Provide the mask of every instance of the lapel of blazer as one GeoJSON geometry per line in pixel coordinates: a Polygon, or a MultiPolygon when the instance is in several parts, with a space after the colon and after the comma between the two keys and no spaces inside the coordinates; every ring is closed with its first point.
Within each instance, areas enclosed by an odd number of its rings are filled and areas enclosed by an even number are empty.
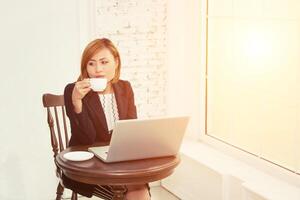
{"type": "MultiPolygon", "coordinates": [[[[97,122],[94,124],[96,124],[100,121],[101,124],[106,131],[108,131],[108,126],[107,126],[105,114],[100,102],[99,96],[96,92],[90,91],[87,95],[85,99],[86,99],[87,106],[88,106],[90,110],[92,110],[95,115],[95,120],[93,117],[93,122],[97,122]]],[[[119,120],[126,119],[128,106],[127,107],[128,101],[127,103],[126,95],[124,90],[119,83],[115,83],[111,86],[113,86],[113,88],[117,104],[118,112],[119,116],[119,120]]]]}
{"type": "Polygon", "coordinates": [[[95,115],[95,120],[94,118],[92,119],[94,123],[95,124],[99,123],[100,120],[100,122],[106,131],[108,131],[108,127],[106,121],[106,119],[103,108],[102,108],[99,96],[96,92],[90,91],[87,95],[86,101],[89,108],[90,109],[92,110],[95,115]]]}
{"type": "Polygon", "coordinates": [[[117,104],[118,111],[119,117],[120,120],[125,119],[126,119],[127,113],[127,101],[128,101],[126,97],[126,92],[125,94],[124,88],[122,88],[120,83],[118,82],[116,83],[114,83],[113,86],[115,96],[117,104]]]}

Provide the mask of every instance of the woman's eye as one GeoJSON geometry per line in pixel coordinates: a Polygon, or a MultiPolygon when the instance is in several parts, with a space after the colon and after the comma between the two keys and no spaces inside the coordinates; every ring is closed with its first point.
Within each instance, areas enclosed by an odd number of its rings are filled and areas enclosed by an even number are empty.
{"type": "Polygon", "coordinates": [[[107,64],[109,62],[107,61],[101,61],[101,64],[107,64]]]}
{"type": "Polygon", "coordinates": [[[95,64],[93,62],[89,62],[88,64],[89,66],[93,66],[95,64]]]}

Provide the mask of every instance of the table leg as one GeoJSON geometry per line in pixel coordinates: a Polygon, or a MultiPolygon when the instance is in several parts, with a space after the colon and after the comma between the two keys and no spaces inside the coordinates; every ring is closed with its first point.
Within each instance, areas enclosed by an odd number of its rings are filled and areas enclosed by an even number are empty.
{"type": "Polygon", "coordinates": [[[124,200],[125,196],[125,193],[127,190],[125,186],[112,186],[112,190],[114,193],[113,200],[124,200]]]}
{"type": "Polygon", "coordinates": [[[71,200],[78,200],[78,197],[76,192],[75,194],[74,190],[72,193],[71,200]]]}

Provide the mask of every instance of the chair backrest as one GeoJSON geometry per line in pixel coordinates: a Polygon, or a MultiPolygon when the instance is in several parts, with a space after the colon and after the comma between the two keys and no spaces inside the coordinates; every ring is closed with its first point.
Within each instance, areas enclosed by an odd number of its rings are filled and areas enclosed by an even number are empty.
{"type": "Polygon", "coordinates": [[[64,95],[44,94],[42,98],[44,107],[47,108],[47,120],[49,127],[51,140],[52,150],[54,154],[54,160],[58,153],[64,150],[68,145],[69,139],[67,127],[68,127],[66,115],[65,110],[64,95]]]}

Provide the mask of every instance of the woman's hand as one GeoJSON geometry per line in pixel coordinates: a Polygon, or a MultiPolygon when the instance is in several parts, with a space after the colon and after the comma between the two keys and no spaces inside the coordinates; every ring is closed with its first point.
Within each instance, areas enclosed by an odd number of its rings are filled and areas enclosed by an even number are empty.
{"type": "Polygon", "coordinates": [[[74,110],[76,113],[80,113],[82,110],[82,100],[87,93],[91,90],[90,85],[89,79],[84,79],[84,80],[76,82],[74,88],[73,87],[72,98],[72,102],[74,106],[74,110]]]}

